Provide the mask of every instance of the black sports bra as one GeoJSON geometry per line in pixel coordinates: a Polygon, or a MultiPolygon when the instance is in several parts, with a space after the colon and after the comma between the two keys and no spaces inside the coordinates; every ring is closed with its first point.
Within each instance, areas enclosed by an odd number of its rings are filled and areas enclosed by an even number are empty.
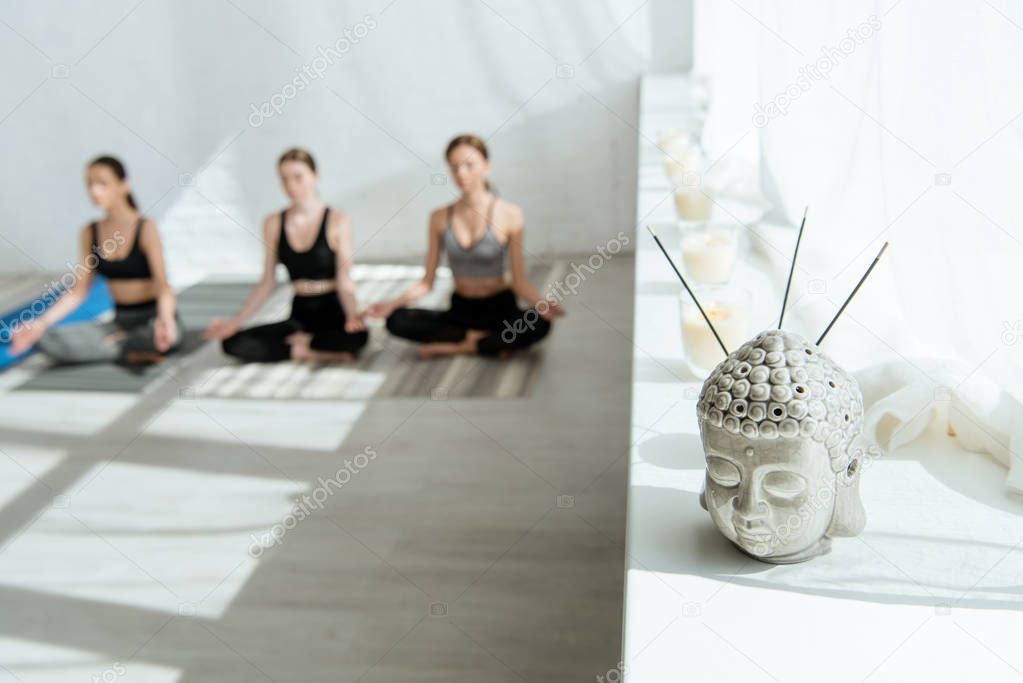
{"type": "Polygon", "coordinates": [[[147,257],[140,248],[139,243],[145,217],[140,217],[137,227],[132,247],[128,255],[121,259],[110,260],[103,257],[103,250],[99,247],[96,221],[91,224],[92,240],[92,250],[97,260],[96,265],[96,270],[108,279],[150,279],[152,275],[147,257]]]}
{"type": "Polygon", "coordinates": [[[291,280],[307,279],[312,280],[331,280],[335,278],[337,269],[335,252],[329,245],[327,238],[327,230],[329,211],[329,207],[325,207],[322,221],[319,232],[314,243],[310,249],[300,252],[295,251],[288,243],[285,228],[286,210],[281,212],[281,221],[278,248],[278,259],[287,269],[291,280]]]}

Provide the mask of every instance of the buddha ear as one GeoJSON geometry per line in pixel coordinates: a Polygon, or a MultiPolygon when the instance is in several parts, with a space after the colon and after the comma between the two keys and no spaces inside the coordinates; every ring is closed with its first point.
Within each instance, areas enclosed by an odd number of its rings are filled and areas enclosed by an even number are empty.
{"type": "Polygon", "coordinates": [[[706,499],[706,486],[705,481],[701,488],[699,496],[699,502],[701,506],[704,510],[708,510],[706,499]]]}
{"type": "Polygon", "coordinates": [[[862,451],[858,451],[850,460],[845,470],[836,474],[836,495],[835,506],[832,519],[826,535],[833,537],[850,537],[858,535],[865,528],[866,516],[859,492],[860,475],[863,463],[862,451]]]}

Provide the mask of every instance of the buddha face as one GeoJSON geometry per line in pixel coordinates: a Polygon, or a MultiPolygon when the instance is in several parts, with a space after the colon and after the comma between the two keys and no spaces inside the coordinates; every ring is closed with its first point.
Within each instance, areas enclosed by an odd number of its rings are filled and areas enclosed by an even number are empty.
{"type": "Polygon", "coordinates": [[[877,449],[862,438],[863,399],[856,381],[815,346],[796,334],[769,329],[741,346],[718,365],[704,383],[697,409],[707,466],[705,488],[700,500],[722,533],[745,552],[766,562],[785,563],[801,561],[829,551],[831,536],[856,536],[866,523],[858,491],[859,474],[866,454],[877,449]]]}
{"type": "Polygon", "coordinates": [[[748,438],[740,434],[731,434],[720,428],[707,425],[703,437],[707,468],[703,501],[718,529],[746,553],[769,562],[795,562],[829,551],[827,533],[835,513],[838,476],[831,470],[829,457],[824,445],[811,439],[787,438],[748,438]]]}

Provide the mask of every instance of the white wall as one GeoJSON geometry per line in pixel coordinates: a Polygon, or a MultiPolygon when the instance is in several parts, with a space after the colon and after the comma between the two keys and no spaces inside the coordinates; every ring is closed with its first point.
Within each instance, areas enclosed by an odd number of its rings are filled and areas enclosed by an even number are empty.
{"type": "Polygon", "coordinates": [[[275,176],[275,158],[288,145],[308,146],[321,162],[323,198],[353,215],[360,260],[418,259],[423,249],[427,212],[454,197],[441,153],[454,133],[474,131],[489,139],[495,166],[493,178],[502,194],[524,206],[528,221],[527,248],[530,253],[588,251],[631,223],[634,209],[637,76],[648,66],[651,8],[638,0],[577,0],[570,2],[491,0],[309,2],[153,0],[81,4],[52,0],[0,9],[0,57],[7,66],[0,101],[0,133],[7,162],[0,167],[0,271],[60,270],[75,254],[74,230],[95,215],[82,186],[83,163],[100,152],[111,152],[125,160],[144,211],[161,222],[173,273],[191,269],[232,271],[258,267],[260,217],[285,204],[275,176]],[[376,26],[261,126],[251,126],[252,105],[268,101],[318,55],[359,24],[376,26]]]}

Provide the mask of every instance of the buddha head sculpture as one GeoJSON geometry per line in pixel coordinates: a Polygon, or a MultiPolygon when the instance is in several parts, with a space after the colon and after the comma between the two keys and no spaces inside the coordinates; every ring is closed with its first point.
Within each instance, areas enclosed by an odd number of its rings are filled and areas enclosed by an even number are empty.
{"type": "Polygon", "coordinates": [[[857,535],[865,526],[865,513],[859,497],[859,477],[866,462],[880,451],[861,436],[863,416],[862,396],[856,381],[813,344],[790,332],[769,329],[742,345],[716,367],[703,385],[697,410],[706,463],[706,477],[700,501],[720,531],[744,552],[762,561],[778,564],[800,562],[829,551],[832,537],[857,535]]]}

